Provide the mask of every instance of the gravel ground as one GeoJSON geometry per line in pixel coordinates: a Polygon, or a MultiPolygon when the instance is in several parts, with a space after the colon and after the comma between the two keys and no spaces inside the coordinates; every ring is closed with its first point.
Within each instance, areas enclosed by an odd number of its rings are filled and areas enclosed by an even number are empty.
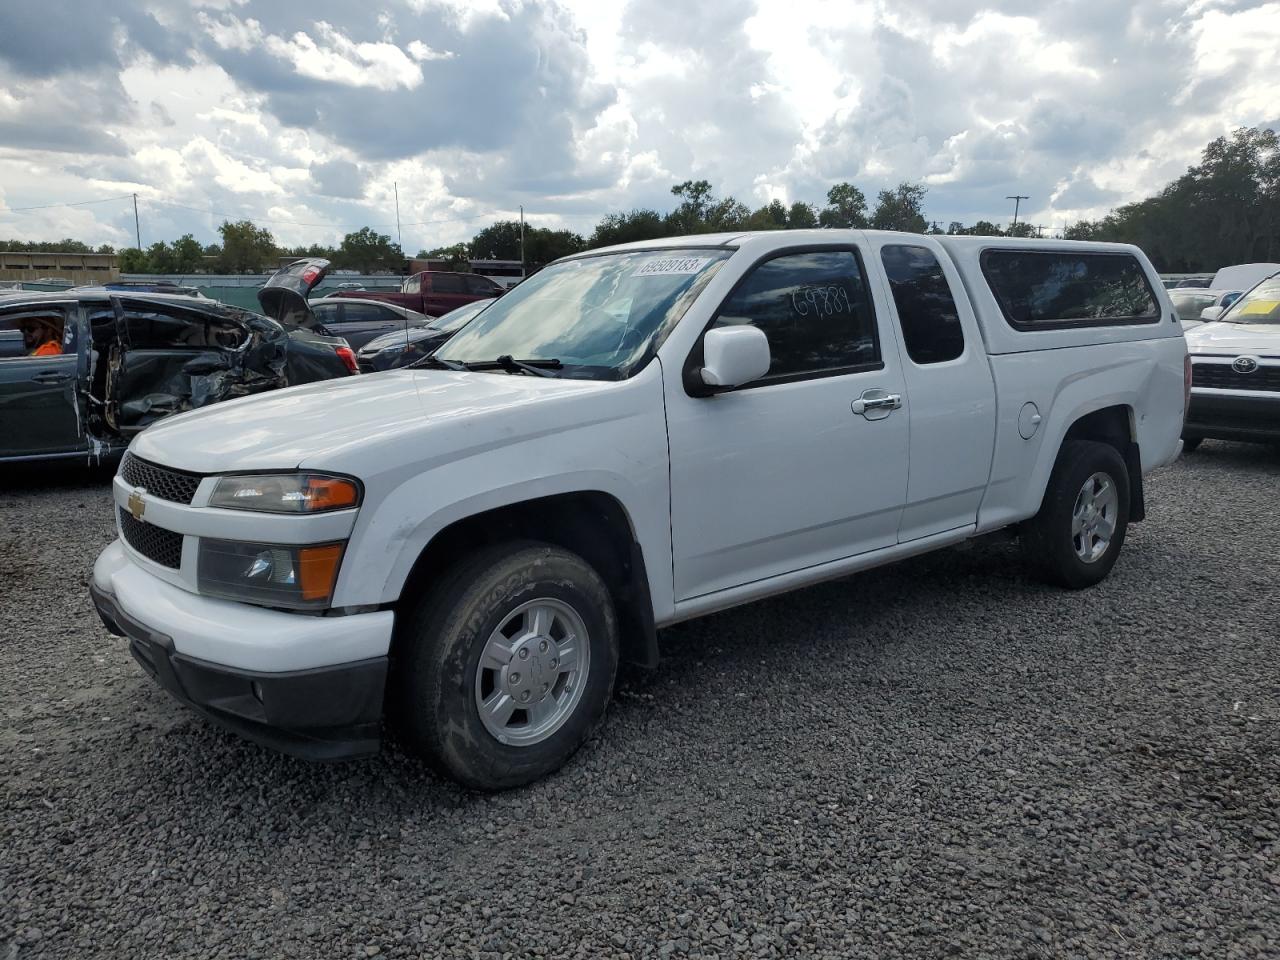
{"type": "Polygon", "coordinates": [[[1213,442],[1148,481],[1149,522],[1134,527],[1114,575],[1095,590],[1068,594],[1027,581],[1010,542],[984,541],[664,631],[664,663],[655,675],[627,680],[601,734],[557,776],[527,789],[491,797],[472,795],[436,778],[393,746],[373,761],[309,766],[245,743],[186,712],[149,681],[95,618],[84,589],[95,554],[113,535],[104,478],[27,474],[0,491],[0,799],[0,957],[245,957],[1120,956],[1280,957],[1280,452],[1213,442]]]}

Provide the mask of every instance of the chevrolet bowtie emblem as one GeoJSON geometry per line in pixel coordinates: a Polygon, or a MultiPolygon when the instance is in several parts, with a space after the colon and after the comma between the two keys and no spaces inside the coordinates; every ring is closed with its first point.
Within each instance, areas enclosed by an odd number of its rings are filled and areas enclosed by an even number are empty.
{"type": "Polygon", "coordinates": [[[130,493],[128,500],[128,510],[135,520],[141,521],[145,512],[145,502],[142,495],[146,492],[144,488],[137,488],[130,493]]]}

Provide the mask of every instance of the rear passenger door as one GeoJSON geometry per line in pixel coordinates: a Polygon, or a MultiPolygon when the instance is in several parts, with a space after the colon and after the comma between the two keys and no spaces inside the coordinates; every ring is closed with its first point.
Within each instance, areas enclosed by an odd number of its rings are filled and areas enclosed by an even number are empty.
{"type": "MultiPolygon", "coordinates": [[[[711,398],[689,395],[679,370],[664,371],[670,453],[674,584],[677,603],[895,544],[907,485],[908,413],[895,341],[877,291],[867,282],[862,253],[851,246],[784,250],[767,256],[748,271],[718,309],[710,326],[754,324],[769,338],[772,364],[765,378],[711,398]]],[[[686,365],[700,365],[700,341],[686,365]]]]}
{"type": "Polygon", "coordinates": [[[994,444],[996,411],[994,384],[975,315],[953,263],[936,244],[924,238],[905,239],[871,234],[871,243],[899,334],[903,375],[910,398],[910,473],[898,540],[905,542],[975,524],[979,507],[989,481],[994,444]]]}

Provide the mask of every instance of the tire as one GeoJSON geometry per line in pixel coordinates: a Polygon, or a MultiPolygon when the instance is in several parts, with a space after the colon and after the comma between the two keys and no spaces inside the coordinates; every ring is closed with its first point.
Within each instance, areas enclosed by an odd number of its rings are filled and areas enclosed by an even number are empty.
{"type": "Polygon", "coordinates": [[[598,573],[577,554],[543,543],[519,540],[481,550],[460,562],[408,612],[397,644],[401,660],[396,666],[396,714],[406,743],[441,772],[469,788],[494,791],[526,784],[557,770],[600,725],[611,697],[619,660],[619,628],[610,592],[598,573]],[[488,722],[481,717],[482,703],[493,705],[488,722]],[[567,642],[582,630],[586,642],[567,642]],[[571,654],[577,670],[566,669],[571,654]]]}
{"type": "Polygon", "coordinates": [[[1124,460],[1114,447],[1101,442],[1067,439],[1063,445],[1056,460],[1039,513],[1022,525],[1022,549],[1028,565],[1045,582],[1071,589],[1090,587],[1104,579],[1114,565],[1123,546],[1129,515],[1129,476],[1124,460]],[[1096,514],[1087,509],[1086,483],[1089,483],[1096,514]],[[1085,518],[1086,528],[1075,525],[1078,511],[1085,518]]]}
{"type": "Polygon", "coordinates": [[[1191,438],[1183,438],[1183,453],[1191,453],[1196,451],[1202,443],[1204,438],[1198,437],[1191,438]]]}

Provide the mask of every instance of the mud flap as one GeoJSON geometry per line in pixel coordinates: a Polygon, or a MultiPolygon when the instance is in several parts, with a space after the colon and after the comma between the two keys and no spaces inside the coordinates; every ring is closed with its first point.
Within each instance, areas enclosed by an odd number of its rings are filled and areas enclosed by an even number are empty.
{"type": "Polygon", "coordinates": [[[1145,518],[1145,510],[1144,489],[1140,450],[1139,445],[1135,442],[1131,441],[1125,446],[1124,455],[1125,464],[1129,475],[1130,489],[1129,522],[1142,522],[1145,518]]]}

